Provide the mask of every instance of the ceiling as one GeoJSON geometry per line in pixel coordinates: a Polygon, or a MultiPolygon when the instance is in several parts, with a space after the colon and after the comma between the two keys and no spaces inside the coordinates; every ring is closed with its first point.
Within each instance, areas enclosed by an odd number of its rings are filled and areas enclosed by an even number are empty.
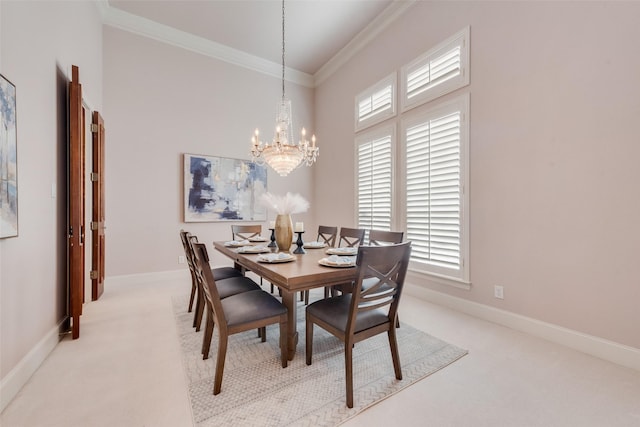
{"type": "MultiPolygon", "coordinates": [[[[152,21],[252,55],[277,64],[282,63],[282,3],[277,0],[125,0],[109,0],[107,7],[138,16],[152,21]]],[[[285,58],[286,66],[313,76],[351,41],[369,25],[400,1],[396,0],[288,0],[285,4],[285,58]]]]}

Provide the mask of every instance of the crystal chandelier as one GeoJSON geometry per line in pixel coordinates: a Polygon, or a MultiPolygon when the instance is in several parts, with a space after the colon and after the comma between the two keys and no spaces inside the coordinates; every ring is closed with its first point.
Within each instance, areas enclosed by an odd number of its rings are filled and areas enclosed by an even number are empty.
{"type": "Polygon", "coordinates": [[[253,162],[260,164],[268,163],[280,176],[286,176],[293,170],[303,164],[310,167],[316,160],[320,151],[316,144],[315,134],[311,138],[311,142],[306,139],[306,131],[302,127],[301,138],[296,145],[293,134],[291,100],[285,98],[285,9],[283,0],[282,5],[282,98],[278,105],[276,119],[276,126],[273,141],[264,143],[260,140],[259,130],[256,128],[252,141],[251,153],[253,162]]]}

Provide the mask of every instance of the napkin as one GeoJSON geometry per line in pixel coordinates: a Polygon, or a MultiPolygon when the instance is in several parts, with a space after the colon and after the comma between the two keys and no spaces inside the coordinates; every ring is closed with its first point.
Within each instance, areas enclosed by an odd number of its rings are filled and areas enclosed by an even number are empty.
{"type": "Polygon", "coordinates": [[[290,254],[282,252],[278,253],[272,253],[260,256],[260,259],[263,260],[270,262],[273,262],[279,260],[288,259],[292,256],[290,254]]]}
{"type": "Polygon", "coordinates": [[[225,246],[235,246],[248,245],[251,243],[247,240],[243,240],[241,241],[237,240],[233,240],[231,241],[225,242],[225,246]]]}

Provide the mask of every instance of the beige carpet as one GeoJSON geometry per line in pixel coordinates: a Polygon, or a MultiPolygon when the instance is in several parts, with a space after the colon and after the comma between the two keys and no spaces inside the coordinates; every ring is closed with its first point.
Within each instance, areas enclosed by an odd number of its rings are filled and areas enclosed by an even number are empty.
{"type": "Polygon", "coordinates": [[[298,321],[299,341],[296,355],[287,368],[281,368],[278,347],[279,330],[277,324],[267,328],[267,342],[261,343],[255,331],[230,336],[221,393],[215,397],[212,393],[218,335],[214,333],[209,360],[202,360],[201,349],[204,328],[198,333],[192,328],[193,314],[186,312],[187,296],[173,299],[178,332],[183,352],[183,361],[188,384],[195,425],[199,427],[214,426],[336,426],[351,418],[368,407],[443,368],[467,354],[464,350],[403,324],[397,331],[403,376],[403,380],[395,380],[387,337],[383,334],[357,344],[354,349],[354,409],[347,408],[345,398],[345,380],[343,347],[340,341],[316,326],[314,330],[313,365],[307,366],[304,359],[304,305],[298,302],[298,321]]]}

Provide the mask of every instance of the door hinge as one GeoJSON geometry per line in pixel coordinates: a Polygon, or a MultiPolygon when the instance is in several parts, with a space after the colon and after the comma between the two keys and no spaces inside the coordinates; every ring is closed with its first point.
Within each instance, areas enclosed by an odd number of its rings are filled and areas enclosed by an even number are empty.
{"type": "Polygon", "coordinates": [[[99,174],[95,172],[91,172],[90,175],[90,179],[93,183],[94,182],[98,181],[99,177],[99,174]]]}
{"type": "Polygon", "coordinates": [[[92,221],[91,220],[90,225],[91,230],[98,230],[98,222],[92,221]]]}
{"type": "Polygon", "coordinates": [[[95,270],[91,270],[90,273],[90,278],[91,280],[95,280],[98,279],[98,272],[95,270]]]}
{"type": "Polygon", "coordinates": [[[97,133],[99,129],[98,125],[94,123],[92,123],[91,126],[91,132],[93,133],[97,133]]]}

